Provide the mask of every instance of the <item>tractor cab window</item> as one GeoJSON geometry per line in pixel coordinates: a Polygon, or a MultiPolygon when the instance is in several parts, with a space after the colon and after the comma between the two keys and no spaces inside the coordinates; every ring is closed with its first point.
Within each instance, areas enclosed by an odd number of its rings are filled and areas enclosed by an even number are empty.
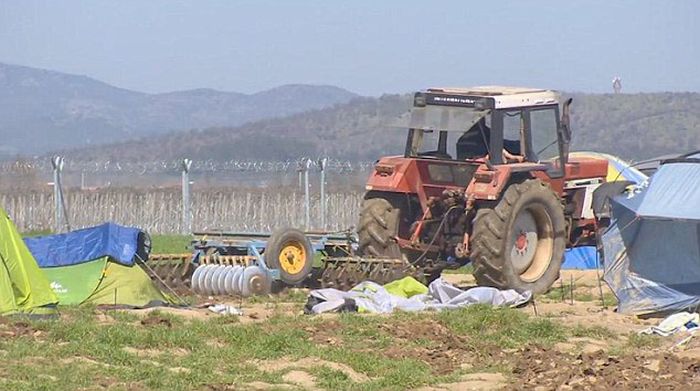
{"type": "Polygon", "coordinates": [[[540,161],[554,160],[558,159],[560,155],[558,139],[557,120],[557,111],[553,108],[532,110],[530,113],[530,126],[532,138],[532,145],[533,157],[540,161]]]}
{"type": "MultiPolygon", "coordinates": [[[[415,107],[408,113],[400,118],[396,123],[407,126],[409,131],[406,147],[406,156],[415,157],[426,157],[447,160],[460,159],[458,140],[465,130],[472,129],[477,122],[485,123],[484,117],[488,116],[490,110],[473,110],[456,107],[438,106],[429,106],[425,107],[415,107]]],[[[479,135],[481,139],[481,131],[479,135]]]]}
{"type": "Polygon", "coordinates": [[[420,141],[415,145],[418,147],[417,152],[414,156],[423,157],[430,157],[445,160],[453,160],[457,156],[456,147],[455,147],[458,134],[455,132],[442,131],[424,130],[416,129],[414,132],[414,141],[420,141]]]}
{"type": "Polygon", "coordinates": [[[503,146],[505,150],[514,155],[522,155],[522,150],[521,143],[524,127],[524,120],[522,111],[513,111],[509,112],[505,112],[503,118],[503,136],[504,134],[503,146]]]}
{"type": "Polygon", "coordinates": [[[474,159],[481,158],[489,154],[489,148],[491,137],[490,117],[483,117],[478,122],[473,125],[457,139],[456,145],[456,155],[458,160],[474,159]]]}

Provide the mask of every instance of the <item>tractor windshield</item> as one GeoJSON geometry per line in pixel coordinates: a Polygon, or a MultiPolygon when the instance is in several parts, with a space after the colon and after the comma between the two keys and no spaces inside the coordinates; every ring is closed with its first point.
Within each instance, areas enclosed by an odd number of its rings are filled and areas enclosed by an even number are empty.
{"type": "MultiPolygon", "coordinates": [[[[463,135],[469,130],[474,128],[481,120],[487,118],[490,110],[479,110],[451,107],[428,106],[426,107],[414,107],[411,111],[400,118],[396,126],[409,129],[409,136],[407,142],[406,156],[415,157],[430,157],[442,159],[464,159],[460,152],[463,135]]],[[[482,141],[482,136],[479,131],[477,141],[482,141]]]]}
{"type": "Polygon", "coordinates": [[[425,107],[415,107],[409,112],[399,118],[396,127],[414,129],[441,131],[465,132],[469,129],[482,118],[489,114],[490,110],[478,110],[455,107],[437,106],[427,106],[425,107]]]}

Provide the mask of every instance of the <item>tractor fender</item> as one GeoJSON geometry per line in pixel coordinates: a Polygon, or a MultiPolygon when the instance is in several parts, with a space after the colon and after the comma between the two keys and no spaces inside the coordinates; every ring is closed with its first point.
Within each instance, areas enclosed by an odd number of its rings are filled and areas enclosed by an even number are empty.
{"type": "Polygon", "coordinates": [[[496,201],[500,198],[506,186],[511,182],[511,178],[515,176],[526,178],[533,178],[535,173],[540,172],[546,172],[547,166],[542,164],[532,163],[515,163],[513,164],[501,165],[493,166],[489,168],[485,165],[480,166],[476,171],[467,187],[467,192],[473,199],[478,200],[496,201]]]}

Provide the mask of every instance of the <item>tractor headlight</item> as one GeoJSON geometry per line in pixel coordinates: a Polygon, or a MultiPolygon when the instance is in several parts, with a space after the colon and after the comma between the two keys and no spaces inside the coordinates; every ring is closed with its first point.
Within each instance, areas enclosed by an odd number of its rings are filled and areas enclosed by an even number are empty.
{"type": "Polygon", "coordinates": [[[426,105],[426,98],[425,94],[421,92],[417,92],[414,96],[414,107],[425,107],[426,105]]]}
{"type": "Polygon", "coordinates": [[[495,105],[494,103],[495,103],[493,99],[485,98],[479,98],[481,99],[477,99],[474,103],[474,108],[478,110],[480,110],[493,109],[495,105]]]}

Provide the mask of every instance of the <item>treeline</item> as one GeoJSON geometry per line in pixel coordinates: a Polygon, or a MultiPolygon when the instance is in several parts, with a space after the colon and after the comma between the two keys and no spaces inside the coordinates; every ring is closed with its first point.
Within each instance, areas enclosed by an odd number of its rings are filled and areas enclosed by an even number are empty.
{"type": "MultiPolygon", "coordinates": [[[[214,128],[198,131],[182,132],[128,142],[67,152],[70,157],[82,159],[117,160],[177,159],[183,157],[199,159],[228,160],[232,159],[275,160],[295,159],[301,156],[330,156],[338,159],[357,160],[374,160],[380,156],[401,153],[404,147],[405,130],[389,127],[391,121],[409,109],[411,100],[410,95],[385,95],[378,98],[357,98],[348,103],[330,108],[311,111],[282,118],[258,121],[232,128],[214,128]]],[[[700,93],[651,93],[647,94],[573,94],[572,121],[574,132],[573,149],[606,152],[631,160],[638,161],[664,154],[680,153],[700,148],[700,93]]]]}

